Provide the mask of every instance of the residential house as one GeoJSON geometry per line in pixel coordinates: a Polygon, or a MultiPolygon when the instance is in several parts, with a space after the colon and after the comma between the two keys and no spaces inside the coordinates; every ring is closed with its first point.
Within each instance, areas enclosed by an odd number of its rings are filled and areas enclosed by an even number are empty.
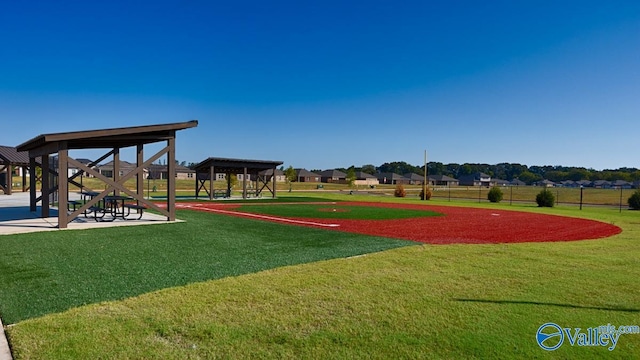
{"type": "Polygon", "coordinates": [[[577,186],[580,187],[591,187],[593,186],[593,182],[588,180],[578,180],[580,181],[576,181],[577,186]]]}
{"type": "Polygon", "coordinates": [[[491,176],[480,172],[476,172],[478,173],[463,176],[459,177],[459,182],[460,186],[485,186],[487,187],[491,186],[491,176]]]}
{"type": "Polygon", "coordinates": [[[379,181],[376,176],[363,172],[356,172],[356,179],[354,183],[354,185],[374,186],[379,184],[379,181]]]}
{"type": "Polygon", "coordinates": [[[507,180],[493,178],[491,181],[492,186],[510,186],[511,184],[511,182],[507,180]]]}
{"type": "Polygon", "coordinates": [[[305,169],[302,169],[298,168],[300,169],[295,169],[297,182],[321,182],[321,176],[318,174],[309,171],[305,169]]]}
{"type": "Polygon", "coordinates": [[[338,170],[333,169],[331,170],[327,170],[320,172],[321,180],[322,182],[327,183],[338,183],[343,184],[347,183],[347,174],[343,172],[338,170]]]}
{"type": "MultiPolygon", "coordinates": [[[[275,169],[275,178],[276,182],[286,182],[286,177],[284,171],[277,169],[275,169]]],[[[267,176],[271,176],[274,172],[274,170],[272,169],[266,169],[268,170],[264,170],[259,173],[259,176],[263,177],[267,176]]]]}
{"type": "Polygon", "coordinates": [[[525,186],[526,184],[526,183],[518,179],[514,179],[510,182],[510,186],[525,186]]]}
{"type": "Polygon", "coordinates": [[[631,189],[633,186],[633,184],[629,182],[622,180],[617,180],[613,182],[612,183],[612,187],[616,189],[631,189]]]}
{"type": "Polygon", "coordinates": [[[378,179],[380,184],[409,184],[410,180],[398,174],[394,173],[381,173],[376,175],[378,179]]]}
{"type": "Polygon", "coordinates": [[[544,179],[544,180],[534,183],[535,186],[549,187],[553,187],[557,185],[556,184],[550,180],[544,179]]]}
{"type": "Polygon", "coordinates": [[[448,176],[444,175],[429,175],[428,177],[428,181],[430,185],[435,186],[445,186],[447,187],[456,186],[460,185],[458,180],[448,176]]]}
{"type": "Polygon", "coordinates": [[[407,173],[403,175],[403,176],[409,180],[409,184],[414,185],[423,185],[425,180],[424,181],[424,176],[419,175],[414,173],[407,173]]]}
{"type": "Polygon", "coordinates": [[[610,181],[604,180],[597,180],[593,182],[593,187],[595,188],[608,189],[612,188],[612,184],[610,181]]]}

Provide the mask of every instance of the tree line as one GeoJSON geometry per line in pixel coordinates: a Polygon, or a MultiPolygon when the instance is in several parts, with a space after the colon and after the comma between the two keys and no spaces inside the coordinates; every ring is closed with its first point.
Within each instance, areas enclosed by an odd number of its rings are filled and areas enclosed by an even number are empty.
{"type": "MultiPolygon", "coordinates": [[[[445,175],[457,179],[463,176],[481,172],[487,174],[493,178],[511,181],[517,179],[529,184],[546,179],[555,182],[570,180],[576,181],[583,180],[595,181],[600,179],[609,181],[622,180],[631,182],[640,180],[640,170],[636,168],[621,168],[614,170],[598,170],[579,167],[553,166],[530,166],[514,163],[485,164],[471,163],[458,164],[454,163],[444,164],[440,162],[427,162],[427,171],[429,175],[445,175]]],[[[338,168],[338,170],[346,172],[350,169],[371,174],[392,172],[402,175],[408,173],[424,174],[424,165],[416,166],[401,161],[397,162],[384,163],[379,166],[368,164],[360,167],[338,168]]]]}

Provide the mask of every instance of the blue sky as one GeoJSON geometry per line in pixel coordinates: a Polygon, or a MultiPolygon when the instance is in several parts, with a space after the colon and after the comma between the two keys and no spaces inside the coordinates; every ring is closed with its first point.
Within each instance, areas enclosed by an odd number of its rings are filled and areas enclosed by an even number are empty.
{"type": "MultiPolygon", "coordinates": [[[[0,145],[15,145],[45,133],[199,120],[199,127],[177,133],[177,159],[196,163],[210,156],[278,160],[295,167],[322,169],[398,161],[421,165],[425,148],[431,162],[484,163],[514,162],[529,165],[565,165],[601,169],[640,166],[640,1],[191,1],[5,1],[0,9],[0,145]]],[[[73,152],[72,157],[91,157],[93,152],[73,152]]]]}

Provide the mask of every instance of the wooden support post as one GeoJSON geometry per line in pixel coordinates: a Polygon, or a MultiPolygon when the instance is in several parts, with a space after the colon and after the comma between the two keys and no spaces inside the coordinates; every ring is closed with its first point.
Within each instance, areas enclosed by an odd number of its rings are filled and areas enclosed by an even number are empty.
{"type": "MultiPolygon", "coordinates": [[[[120,155],[119,148],[114,148],[113,151],[113,163],[114,161],[113,170],[113,177],[112,177],[115,183],[119,183],[120,173],[119,175],[120,169],[120,155]]],[[[114,193],[115,197],[120,195],[120,191],[118,189],[114,189],[114,193]]]]}
{"type": "MultiPolygon", "coordinates": [[[[136,175],[136,187],[138,195],[144,195],[144,169],[136,175]]],[[[137,152],[136,163],[136,167],[138,168],[142,166],[144,162],[144,147],[142,144],[138,144],[136,148],[137,152]]],[[[139,201],[136,201],[137,205],[141,205],[139,201]]]]}
{"type": "Polygon", "coordinates": [[[243,199],[247,199],[247,169],[245,166],[243,169],[243,199]]]}
{"type": "Polygon", "coordinates": [[[30,166],[29,170],[30,174],[30,211],[33,212],[37,211],[36,198],[37,198],[36,189],[37,178],[35,157],[30,157],[30,166]]]}
{"type": "Polygon", "coordinates": [[[175,213],[176,189],[176,170],[175,147],[175,131],[172,136],[167,142],[168,147],[167,158],[168,165],[167,184],[167,209],[169,212],[169,221],[175,221],[176,219],[175,213]]]}
{"type": "Polygon", "coordinates": [[[22,177],[22,192],[26,192],[27,187],[26,182],[26,171],[29,169],[23,166],[21,167],[22,177]]]}
{"type": "Polygon", "coordinates": [[[49,201],[50,189],[49,178],[50,180],[49,171],[50,173],[49,159],[49,155],[42,155],[42,166],[41,189],[41,217],[45,218],[49,217],[49,209],[50,205],[49,201]]]}
{"type": "Polygon", "coordinates": [[[209,187],[209,200],[213,200],[214,198],[214,189],[215,171],[214,166],[211,166],[209,170],[210,170],[209,175],[209,182],[210,180],[209,187]]]}
{"type": "Polygon", "coordinates": [[[275,198],[276,196],[276,167],[274,166],[273,170],[272,179],[273,183],[272,198],[275,198]]]}
{"type": "Polygon", "coordinates": [[[62,229],[67,228],[68,222],[69,223],[67,210],[68,204],[68,151],[66,148],[66,144],[64,144],[65,148],[58,151],[59,166],[58,173],[58,194],[59,192],[58,201],[58,228],[62,229]]]}

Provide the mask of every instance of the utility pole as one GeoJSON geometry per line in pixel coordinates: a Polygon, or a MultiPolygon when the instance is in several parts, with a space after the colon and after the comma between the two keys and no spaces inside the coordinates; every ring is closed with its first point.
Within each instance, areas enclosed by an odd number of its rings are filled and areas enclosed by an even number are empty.
{"type": "Polygon", "coordinates": [[[424,172],[423,191],[423,198],[426,202],[427,198],[427,183],[428,179],[427,164],[427,150],[425,150],[424,153],[424,172]]]}

